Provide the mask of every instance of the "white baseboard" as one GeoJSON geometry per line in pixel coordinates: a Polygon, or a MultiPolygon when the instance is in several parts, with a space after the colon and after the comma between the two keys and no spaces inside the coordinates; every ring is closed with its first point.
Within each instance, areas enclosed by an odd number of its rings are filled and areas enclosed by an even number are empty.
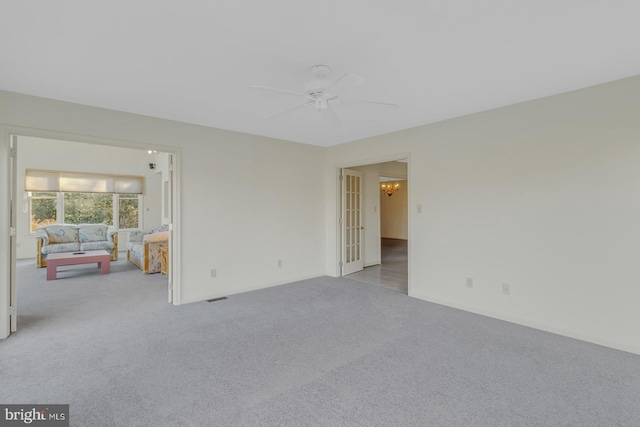
{"type": "Polygon", "coordinates": [[[528,327],[587,342],[631,353],[640,355],[640,346],[634,345],[623,344],[602,339],[566,330],[533,320],[512,316],[506,315],[485,309],[458,303],[429,295],[414,292],[410,292],[409,296],[426,301],[493,318],[528,327]]]}
{"type": "Polygon", "coordinates": [[[182,299],[178,305],[188,304],[191,303],[209,300],[242,293],[283,285],[324,276],[326,276],[325,272],[312,275],[307,275],[295,278],[291,278],[283,281],[278,281],[260,285],[250,287],[231,292],[226,292],[209,295],[203,297],[199,297],[190,299],[182,299]]]}

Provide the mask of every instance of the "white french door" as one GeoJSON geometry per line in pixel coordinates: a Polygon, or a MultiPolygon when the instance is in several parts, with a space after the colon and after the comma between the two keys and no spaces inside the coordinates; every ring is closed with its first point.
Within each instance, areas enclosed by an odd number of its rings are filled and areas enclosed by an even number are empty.
{"type": "Polygon", "coordinates": [[[10,135],[10,151],[11,155],[10,164],[11,173],[10,178],[10,196],[11,200],[10,205],[10,272],[9,295],[10,311],[10,332],[17,332],[17,311],[16,272],[16,257],[17,216],[17,170],[17,137],[14,135],[10,135]]]}
{"type": "Polygon", "coordinates": [[[169,153],[167,156],[168,164],[168,178],[167,187],[164,196],[165,197],[163,209],[166,207],[166,215],[168,219],[169,227],[169,235],[168,246],[169,246],[167,263],[169,267],[167,272],[168,280],[168,303],[174,303],[174,280],[173,282],[174,267],[172,262],[173,256],[173,217],[174,219],[173,210],[173,175],[174,171],[173,154],[169,153]]]}
{"type": "Polygon", "coordinates": [[[342,275],[344,276],[364,269],[362,236],[364,228],[362,224],[362,214],[361,210],[362,204],[362,172],[346,169],[342,169],[342,208],[341,212],[342,234],[342,275]]]}

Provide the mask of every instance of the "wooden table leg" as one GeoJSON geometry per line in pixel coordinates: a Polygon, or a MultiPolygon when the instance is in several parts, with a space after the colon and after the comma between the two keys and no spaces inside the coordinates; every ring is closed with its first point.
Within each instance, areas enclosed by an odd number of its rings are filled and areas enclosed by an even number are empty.
{"type": "Polygon", "coordinates": [[[47,271],[46,280],[56,280],[57,278],[57,267],[56,263],[52,262],[48,262],[47,265],[47,271]]]}
{"type": "Polygon", "coordinates": [[[101,273],[104,274],[109,274],[110,272],[110,260],[108,260],[106,261],[100,262],[98,263],[101,269],[101,273]]]}

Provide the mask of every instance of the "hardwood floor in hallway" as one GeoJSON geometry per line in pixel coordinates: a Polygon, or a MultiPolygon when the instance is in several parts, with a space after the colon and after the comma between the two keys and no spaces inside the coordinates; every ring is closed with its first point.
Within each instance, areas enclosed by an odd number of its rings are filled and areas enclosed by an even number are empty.
{"type": "Polygon", "coordinates": [[[408,291],[408,259],[407,240],[387,239],[383,238],[381,241],[381,246],[382,264],[365,268],[361,271],[344,277],[362,282],[395,290],[406,294],[408,291]]]}

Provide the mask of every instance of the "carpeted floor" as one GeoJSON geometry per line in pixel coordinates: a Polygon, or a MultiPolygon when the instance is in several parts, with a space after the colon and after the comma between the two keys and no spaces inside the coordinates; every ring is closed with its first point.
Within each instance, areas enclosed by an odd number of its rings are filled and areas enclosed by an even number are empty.
{"type": "Polygon", "coordinates": [[[45,269],[36,270],[32,262],[19,262],[19,332],[0,342],[0,403],[69,403],[73,426],[560,426],[633,426],[640,420],[640,356],[609,349],[410,298],[399,292],[350,280],[325,277],[232,296],[226,300],[177,306],[167,305],[166,279],[158,274],[146,276],[125,261],[117,261],[109,275],[100,275],[95,268],[83,271],[73,266],[56,281],[45,281],[45,269]]]}

